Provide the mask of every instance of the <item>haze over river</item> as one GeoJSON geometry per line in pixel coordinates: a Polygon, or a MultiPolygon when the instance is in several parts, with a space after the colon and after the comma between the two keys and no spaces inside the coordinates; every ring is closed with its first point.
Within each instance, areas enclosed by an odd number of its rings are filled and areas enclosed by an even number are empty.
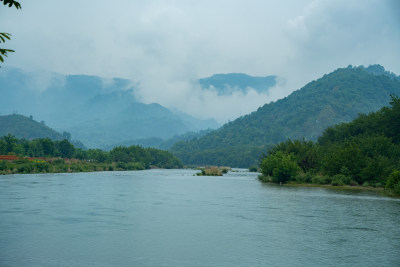
{"type": "Polygon", "coordinates": [[[364,266],[400,266],[400,199],[385,197],[373,192],[268,185],[259,183],[256,173],[242,172],[230,172],[222,177],[197,177],[194,170],[145,170],[147,171],[61,174],[15,175],[0,176],[0,266],[364,266]]]}

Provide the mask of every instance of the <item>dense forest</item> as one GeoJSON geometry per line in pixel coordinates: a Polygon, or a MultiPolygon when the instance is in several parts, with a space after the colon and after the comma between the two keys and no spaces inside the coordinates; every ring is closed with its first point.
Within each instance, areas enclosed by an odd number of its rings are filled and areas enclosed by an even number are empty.
{"type": "Polygon", "coordinates": [[[376,112],[360,115],[350,123],[343,123],[327,128],[317,142],[302,140],[288,140],[273,146],[261,160],[260,165],[263,175],[260,180],[282,183],[289,182],[341,185],[359,185],[379,187],[385,186],[400,195],[400,103],[399,97],[392,96],[389,107],[384,107],[376,112]]]}
{"type": "Polygon", "coordinates": [[[85,150],[77,148],[66,139],[54,141],[48,138],[40,138],[31,140],[23,139],[19,139],[12,135],[8,135],[0,138],[0,155],[6,155],[11,156],[15,155],[19,157],[17,160],[0,160],[0,174],[13,173],[59,172],[101,171],[114,170],[139,170],[157,167],[158,168],[182,168],[183,166],[180,160],[168,152],[152,148],[144,148],[140,146],[116,147],[109,152],[98,149],[93,149],[85,150]]]}
{"type": "Polygon", "coordinates": [[[357,117],[358,113],[367,113],[378,110],[389,103],[390,94],[400,95],[400,80],[398,76],[387,71],[380,65],[374,65],[367,67],[352,67],[342,68],[311,82],[299,90],[280,100],[262,106],[255,112],[239,118],[200,138],[176,143],[170,150],[186,164],[203,164],[224,165],[234,167],[248,167],[257,162],[258,158],[267,147],[288,139],[304,138],[308,140],[316,140],[328,126],[344,122],[348,122],[357,117]]]}

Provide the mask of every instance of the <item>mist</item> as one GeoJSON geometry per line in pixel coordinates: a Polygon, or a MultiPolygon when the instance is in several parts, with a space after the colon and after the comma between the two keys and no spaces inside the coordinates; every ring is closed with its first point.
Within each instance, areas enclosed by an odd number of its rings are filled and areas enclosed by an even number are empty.
{"type": "MultiPolygon", "coordinates": [[[[84,74],[102,76],[105,82],[114,76],[129,79],[136,85],[135,97],[145,103],[156,103],[186,112],[200,118],[213,118],[222,123],[253,111],[264,104],[286,96],[311,81],[338,68],[350,65],[361,65],[380,64],[392,72],[400,74],[400,39],[399,4],[395,1],[314,1],[310,0],[277,2],[273,1],[119,1],[117,5],[108,1],[61,1],[40,0],[36,1],[21,1],[22,10],[0,8],[0,30],[12,33],[12,40],[6,43],[7,48],[12,48],[17,51],[9,55],[4,65],[17,67],[37,73],[48,71],[64,74],[84,74]],[[244,73],[255,76],[278,75],[278,81],[275,87],[260,93],[250,88],[244,92],[233,90],[232,95],[219,95],[211,88],[201,88],[196,80],[218,73],[244,73]]],[[[37,75],[37,83],[42,83],[44,89],[49,81],[49,77],[37,75]]]]}

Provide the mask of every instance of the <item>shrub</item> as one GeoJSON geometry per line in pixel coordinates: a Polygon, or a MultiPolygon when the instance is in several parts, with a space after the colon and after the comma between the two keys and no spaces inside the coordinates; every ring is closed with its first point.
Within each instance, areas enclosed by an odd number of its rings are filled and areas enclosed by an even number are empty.
{"type": "Polygon", "coordinates": [[[364,187],[368,187],[371,185],[367,182],[365,182],[361,185],[364,187]]]}
{"type": "Polygon", "coordinates": [[[316,176],[312,177],[312,183],[315,184],[329,184],[331,182],[331,178],[321,175],[314,175],[316,176]]]}
{"type": "Polygon", "coordinates": [[[300,168],[297,163],[293,155],[291,154],[285,154],[279,151],[274,154],[270,155],[263,159],[260,165],[262,172],[265,176],[272,176],[274,182],[280,183],[284,183],[288,181],[293,180],[294,178],[300,170],[300,168]]]}
{"type": "Polygon", "coordinates": [[[396,170],[393,170],[391,174],[389,176],[387,180],[386,187],[387,189],[392,190],[397,194],[400,194],[400,171],[396,170]]]}
{"type": "Polygon", "coordinates": [[[347,185],[351,184],[351,180],[350,177],[343,174],[337,174],[332,177],[332,181],[331,184],[334,186],[340,186],[347,185]]]}
{"type": "Polygon", "coordinates": [[[256,166],[251,166],[249,169],[250,172],[257,172],[258,170],[256,166]]]}

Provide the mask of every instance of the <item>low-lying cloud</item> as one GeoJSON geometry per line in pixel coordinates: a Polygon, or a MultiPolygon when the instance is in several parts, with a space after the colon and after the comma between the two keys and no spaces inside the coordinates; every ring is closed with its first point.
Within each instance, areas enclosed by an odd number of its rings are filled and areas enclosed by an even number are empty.
{"type": "Polygon", "coordinates": [[[17,50],[7,58],[6,64],[29,70],[44,70],[67,74],[90,74],[107,78],[118,77],[127,78],[138,84],[136,97],[147,103],[155,102],[184,111],[203,118],[213,117],[222,122],[253,111],[265,103],[278,99],[303,86],[308,82],[336,69],[350,64],[357,65],[381,64],[391,71],[400,75],[400,26],[398,13],[393,10],[399,10],[399,2],[391,0],[358,0],[353,1],[335,0],[295,0],[282,2],[261,0],[247,1],[157,1],[136,1],[120,0],[117,4],[111,1],[62,1],[39,0],[22,2],[23,10],[17,10],[0,7],[0,30],[14,34],[12,39],[6,46],[17,50]],[[255,76],[277,75],[281,81],[267,93],[258,93],[250,89],[245,92],[235,92],[230,95],[219,95],[214,91],[200,88],[196,82],[200,78],[207,77],[217,73],[233,73],[245,73],[255,76]]]}

